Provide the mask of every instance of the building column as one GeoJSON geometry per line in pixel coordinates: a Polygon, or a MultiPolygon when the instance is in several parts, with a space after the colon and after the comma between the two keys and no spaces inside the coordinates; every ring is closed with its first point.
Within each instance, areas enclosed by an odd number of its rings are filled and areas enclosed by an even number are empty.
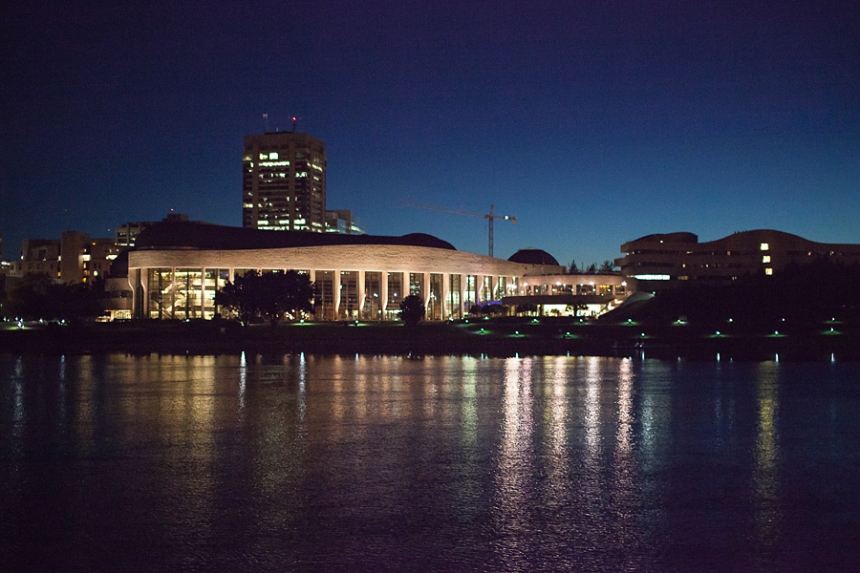
{"type": "Polygon", "coordinates": [[[365,270],[359,270],[358,275],[356,289],[358,308],[358,316],[359,320],[366,320],[366,315],[364,310],[367,300],[367,292],[365,280],[365,270]]]}
{"type": "Polygon", "coordinates": [[[148,268],[135,269],[137,276],[136,285],[132,287],[133,306],[133,317],[138,318],[149,318],[149,292],[148,283],[149,277],[148,268]]]}
{"type": "Polygon", "coordinates": [[[388,271],[381,271],[380,288],[380,296],[382,300],[380,302],[380,307],[382,310],[382,320],[387,320],[388,292],[388,271]]]}
{"type": "Polygon", "coordinates": [[[341,296],[341,269],[334,270],[333,287],[334,318],[336,321],[340,319],[339,313],[341,296]]]}
{"type": "Polygon", "coordinates": [[[447,320],[449,318],[450,314],[448,310],[449,303],[450,285],[450,273],[442,273],[443,278],[442,289],[442,311],[441,315],[443,320],[447,320]]]}
{"type": "Polygon", "coordinates": [[[426,310],[427,306],[428,308],[430,297],[430,279],[430,272],[422,272],[422,290],[424,298],[423,302],[426,310]]]}
{"type": "Polygon", "coordinates": [[[459,294],[460,292],[459,301],[459,317],[463,319],[464,313],[464,301],[467,285],[467,279],[468,275],[462,275],[461,273],[460,278],[459,294]]]}

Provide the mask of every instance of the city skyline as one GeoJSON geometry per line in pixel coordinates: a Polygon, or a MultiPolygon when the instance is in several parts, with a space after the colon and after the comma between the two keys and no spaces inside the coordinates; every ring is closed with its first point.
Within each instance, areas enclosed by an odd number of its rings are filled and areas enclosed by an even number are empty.
{"type": "Polygon", "coordinates": [[[709,241],[743,230],[771,228],[827,243],[858,243],[860,169],[860,8],[849,2],[743,3],[642,5],[545,2],[527,9],[512,1],[489,4],[385,3],[345,6],[334,3],[254,3],[242,8],[214,2],[204,10],[192,4],[155,2],[134,7],[84,1],[67,6],[15,5],[8,9],[4,94],[5,108],[0,226],[6,259],[15,257],[23,239],[52,238],[69,229],[107,237],[124,221],[161,220],[171,208],[194,220],[242,226],[242,176],[239,158],[244,136],[290,127],[292,115],[298,116],[298,130],[322,140],[327,148],[327,208],[350,209],[365,231],[379,235],[432,234],[467,252],[487,253],[486,220],[406,207],[405,202],[476,212],[497,211],[517,218],[517,225],[496,223],[495,254],[502,259],[525,247],[543,248],[563,263],[597,263],[618,257],[620,244],[651,233],[690,231],[709,241]]]}

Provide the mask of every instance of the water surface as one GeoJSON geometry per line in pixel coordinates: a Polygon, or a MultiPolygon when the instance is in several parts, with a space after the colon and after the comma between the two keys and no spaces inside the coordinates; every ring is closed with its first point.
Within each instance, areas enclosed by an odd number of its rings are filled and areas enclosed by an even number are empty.
{"type": "Polygon", "coordinates": [[[0,561],[16,570],[55,571],[558,571],[860,571],[860,363],[734,363],[562,357],[521,358],[321,356],[138,357],[111,355],[74,357],[0,357],[0,561]]]}

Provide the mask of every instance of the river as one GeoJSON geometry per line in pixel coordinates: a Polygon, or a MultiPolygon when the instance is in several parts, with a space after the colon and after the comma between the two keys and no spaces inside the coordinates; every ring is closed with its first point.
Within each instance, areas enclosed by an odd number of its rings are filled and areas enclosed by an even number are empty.
{"type": "Polygon", "coordinates": [[[0,356],[0,561],[6,571],[739,571],[858,571],[860,563],[860,362],[739,362],[580,357],[422,357],[241,354],[237,356],[0,356]]]}

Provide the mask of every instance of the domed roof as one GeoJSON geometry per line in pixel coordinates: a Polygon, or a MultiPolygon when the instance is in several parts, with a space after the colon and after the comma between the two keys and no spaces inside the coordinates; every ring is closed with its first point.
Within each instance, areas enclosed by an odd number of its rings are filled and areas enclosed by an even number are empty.
{"type": "Polygon", "coordinates": [[[528,248],[526,249],[522,249],[513,254],[507,261],[523,264],[540,265],[552,265],[559,266],[558,262],[552,255],[541,249],[528,248]]]}
{"type": "Polygon", "coordinates": [[[167,248],[217,249],[254,249],[349,245],[396,245],[425,247],[456,250],[450,243],[436,237],[421,233],[415,233],[399,237],[368,235],[348,235],[336,233],[319,233],[300,231],[276,231],[231,227],[197,222],[179,221],[157,223],[146,228],[137,238],[136,245],[137,250],[167,248]]]}

